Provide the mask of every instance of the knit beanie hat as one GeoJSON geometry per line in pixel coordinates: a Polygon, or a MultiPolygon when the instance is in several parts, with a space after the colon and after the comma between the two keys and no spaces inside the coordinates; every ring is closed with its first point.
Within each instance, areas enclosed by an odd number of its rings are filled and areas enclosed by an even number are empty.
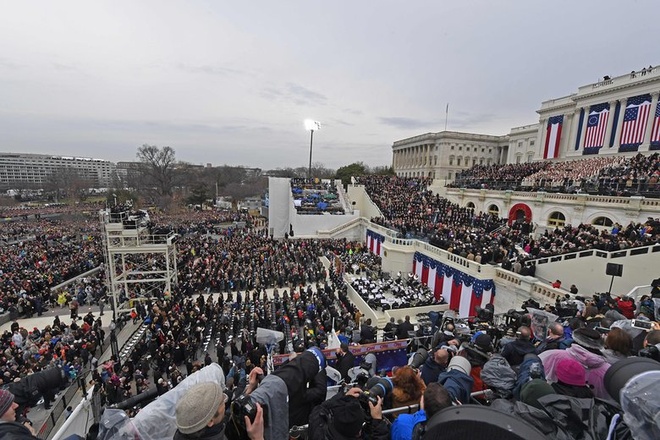
{"type": "Polygon", "coordinates": [[[477,347],[486,352],[491,352],[493,351],[492,340],[490,336],[487,334],[483,333],[481,334],[480,334],[475,338],[474,343],[477,347]]]}
{"type": "Polygon", "coordinates": [[[356,398],[351,396],[344,396],[339,399],[339,404],[332,408],[332,416],[333,420],[332,425],[332,429],[342,436],[349,438],[356,438],[360,432],[364,423],[365,419],[364,413],[360,404],[356,398]]]}
{"type": "Polygon", "coordinates": [[[586,376],[584,367],[576,360],[570,358],[566,358],[559,361],[556,367],[556,376],[559,381],[565,384],[575,386],[585,386],[586,382],[586,376]]]}
{"type": "Polygon", "coordinates": [[[555,394],[555,392],[551,385],[542,379],[533,379],[525,384],[521,389],[520,396],[520,400],[524,403],[535,407],[539,409],[543,409],[543,406],[538,401],[539,398],[551,394],[555,394]]]}
{"type": "Polygon", "coordinates": [[[14,400],[14,395],[10,392],[4,389],[0,389],[0,417],[6,413],[10,408],[14,400]]]}
{"type": "Polygon", "coordinates": [[[176,422],[178,430],[183,434],[191,434],[202,430],[211,420],[217,413],[219,407],[223,402],[225,398],[221,385],[215,382],[201,382],[191,387],[179,401],[176,407],[176,422]]]}

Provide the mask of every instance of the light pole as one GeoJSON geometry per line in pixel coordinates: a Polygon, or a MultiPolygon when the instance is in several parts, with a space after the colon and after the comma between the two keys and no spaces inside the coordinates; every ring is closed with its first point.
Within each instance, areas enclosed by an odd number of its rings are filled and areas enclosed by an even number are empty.
{"type": "Polygon", "coordinates": [[[313,141],[313,137],[314,131],[320,129],[320,122],[309,119],[304,120],[306,130],[310,130],[310,153],[309,158],[308,179],[311,179],[312,175],[312,157],[313,141]]]}

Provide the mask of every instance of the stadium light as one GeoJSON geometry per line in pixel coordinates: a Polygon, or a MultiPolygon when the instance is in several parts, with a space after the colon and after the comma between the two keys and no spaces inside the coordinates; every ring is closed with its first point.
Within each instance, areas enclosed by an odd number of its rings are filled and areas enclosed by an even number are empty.
{"type": "Polygon", "coordinates": [[[309,119],[306,119],[304,122],[306,130],[310,131],[310,153],[309,158],[308,179],[311,179],[312,169],[312,161],[313,139],[314,131],[320,129],[320,122],[309,119]]]}

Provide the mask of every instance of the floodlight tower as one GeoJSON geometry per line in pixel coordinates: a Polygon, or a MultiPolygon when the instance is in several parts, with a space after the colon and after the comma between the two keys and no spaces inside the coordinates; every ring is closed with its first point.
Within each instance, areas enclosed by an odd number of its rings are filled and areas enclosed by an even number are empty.
{"type": "Polygon", "coordinates": [[[319,130],[321,126],[320,122],[309,119],[304,120],[306,130],[310,130],[310,151],[309,158],[308,179],[311,179],[312,175],[312,162],[313,140],[314,130],[319,130]]]}

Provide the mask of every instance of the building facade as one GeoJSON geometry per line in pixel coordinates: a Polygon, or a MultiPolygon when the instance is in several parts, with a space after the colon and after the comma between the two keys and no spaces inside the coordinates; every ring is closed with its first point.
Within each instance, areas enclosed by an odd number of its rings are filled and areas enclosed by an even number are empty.
{"type": "Polygon", "coordinates": [[[428,133],[397,141],[392,145],[394,169],[397,175],[404,177],[428,176],[441,179],[452,180],[457,173],[477,164],[521,163],[547,159],[569,160],[592,155],[632,155],[660,149],[660,108],[658,100],[660,93],[660,67],[650,67],[615,77],[605,76],[601,81],[579,87],[576,93],[542,102],[538,111],[539,123],[512,128],[507,135],[497,136],[451,132],[428,133]]]}
{"type": "Polygon", "coordinates": [[[393,144],[393,167],[397,175],[401,177],[431,177],[437,179],[452,180],[456,174],[475,165],[489,165],[502,162],[502,155],[508,148],[508,138],[504,136],[496,136],[446,131],[436,133],[429,133],[398,141],[393,144]]]}
{"type": "Polygon", "coordinates": [[[42,189],[48,182],[52,175],[61,172],[74,171],[78,177],[88,182],[90,187],[104,188],[111,186],[113,175],[115,171],[115,165],[110,161],[99,159],[36,154],[14,153],[0,153],[0,189],[6,190],[11,189],[42,189]]]}
{"type": "Polygon", "coordinates": [[[660,109],[657,104],[660,93],[660,67],[650,67],[637,72],[633,72],[613,78],[605,76],[602,81],[580,87],[577,92],[567,96],[543,102],[538,112],[540,120],[538,158],[573,158],[590,155],[633,154],[655,150],[660,150],[660,109]]]}

